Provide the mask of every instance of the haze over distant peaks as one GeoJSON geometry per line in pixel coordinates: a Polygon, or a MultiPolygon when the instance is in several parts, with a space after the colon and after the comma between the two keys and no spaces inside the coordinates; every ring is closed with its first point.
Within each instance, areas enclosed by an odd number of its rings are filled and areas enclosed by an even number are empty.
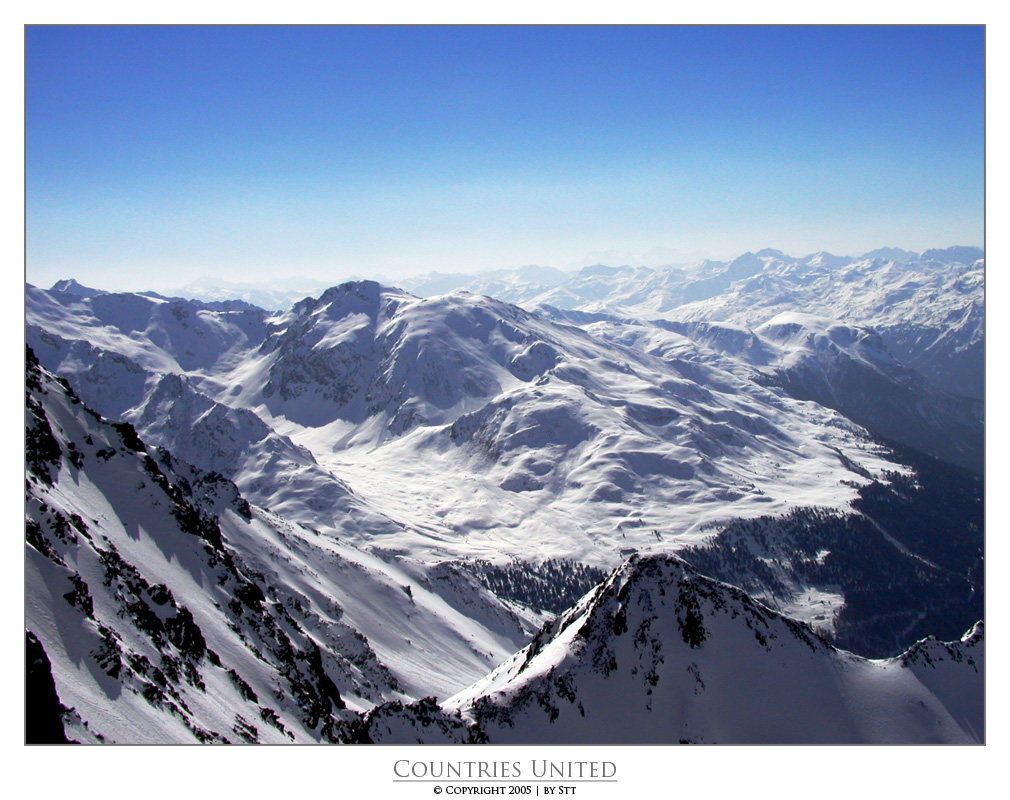
{"type": "MultiPolygon", "coordinates": [[[[927,250],[922,255],[905,249],[886,246],[855,256],[839,256],[823,251],[795,258],[774,247],[741,254],[728,262],[702,258],[689,261],[673,259],[680,252],[667,249],[658,249],[651,254],[668,256],[661,266],[646,266],[644,261],[616,251],[599,252],[585,259],[574,269],[563,270],[555,267],[531,264],[520,267],[480,271],[444,273],[437,271],[396,279],[375,275],[368,276],[386,285],[394,285],[420,297],[429,297],[460,290],[492,296],[515,303],[523,303],[539,294],[587,276],[635,271],[641,274],[655,273],[665,275],[684,273],[697,278],[711,276],[720,272],[729,264],[728,277],[740,277],[749,265],[757,270],[760,260],[837,267],[856,262],[877,260],[902,262],[922,260],[947,264],[960,263],[969,264],[984,257],[984,249],[971,246],[959,246],[927,250]]],[[[329,280],[300,276],[275,278],[259,282],[237,281],[205,276],[181,288],[168,291],[166,295],[211,302],[232,299],[238,299],[269,310],[284,310],[302,298],[317,295],[327,287],[358,278],[335,277],[329,280]]],[[[87,297],[103,291],[86,287],[71,279],[57,282],[51,289],[87,297]]],[[[657,257],[645,260],[658,265],[657,257]]]]}
{"type": "Polygon", "coordinates": [[[233,282],[217,278],[207,277],[200,278],[184,287],[170,292],[174,296],[205,301],[216,301],[232,299],[238,299],[266,309],[279,310],[289,307],[303,297],[318,293],[334,283],[301,276],[280,277],[258,282],[233,282]]]}

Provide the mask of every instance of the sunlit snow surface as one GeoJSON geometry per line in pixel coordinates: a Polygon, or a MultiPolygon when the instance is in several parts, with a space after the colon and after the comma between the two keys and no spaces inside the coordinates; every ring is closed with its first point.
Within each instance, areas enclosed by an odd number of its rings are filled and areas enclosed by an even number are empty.
{"type": "Polygon", "coordinates": [[[873,661],[834,648],[807,629],[758,604],[738,590],[699,575],[685,563],[672,557],[634,558],[496,671],[444,703],[478,722],[492,742],[504,743],[672,743],[978,743],[983,726],[984,640],[978,625],[957,642],[946,644],[927,639],[897,658],[873,661]]]}
{"type": "MultiPolygon", "coordinates": [[[[845,506],[863,478],[850,470],[838,453],[874,475],[893,467],[856,427],[836,413],[745,381],[722,366],[718,356],[684,339],[676,358],[664,358],[614,344],[573,327],[551,323],[505,304],[471,294],[424,300],[366,283],[340,287],[284,313],[250,323],[247,311],[194,311],[186,304],[136,298],[108,310],[98,333],[75,299],[63,319],[47,293],[29,291],[30,340],[45,363],[65,373],[93,376],[115,352],[139,365],[147,377],[131,408],[118,411],[158,444],[190,446],[182,456],[231,476],[250,499],[314,528],[339,530],[360,544],[429,561],[462,556],[537,558],[562,555],[610,567],[620,562],[620,550],[665,551],[704,535],[708,526],[733,517],[775,513],[803,505],[845,506]],[[186,371],[156,341],[208,340],[214,344],[186,371]],[[78,358],[74,342],[100,342],[101,354],[78,358]],[[161,373],[184,374],[186,383],[166,391],[161,373]],[[197,450],[190,445],[198,431],[215,440],[197,450]],[[135,307],[149,304],[143,337],[135,307]],[[234,416],[247,408],[267,424],[234,416]],[[54,332],[68,343],[46,344],[54,332]],[[174,330],[182,317],[185,335],[174,330]]],[[[114,393],[92,385],[90,400],[100,411],[114,393]]]]}

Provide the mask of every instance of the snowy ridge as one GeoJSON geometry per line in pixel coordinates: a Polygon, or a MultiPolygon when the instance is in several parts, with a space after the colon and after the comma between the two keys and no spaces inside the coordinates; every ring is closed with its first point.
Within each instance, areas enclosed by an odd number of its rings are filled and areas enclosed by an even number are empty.
{"type": "Polygon", "coordinates": [[[267,310],[284,310],[305,297],[313,295],[326,288],[329,284],[321,281],[300,277],[293,277],[261,282],[237,283],[208,278],[199,279],[178,290],[171,292],[172,296],[207,302],[213,302],[238,300],[267,310]]]}
{"type": "Polygon", "coordinates": [[[983,639],[978,625],[958,643],[921,642],[899,658],[871,661],[836,649],[805,626],[764,607],[739,590],[704,577],[676,556],[633,557],[568,613],[544,628],[531,644],[484,679],[442,704],[476,723],[492,743],[587,743],[612,741],[616,730],[626,743],[712,742],[729,743],[864,742],[880,743],[975,742],[983,729],[980,703],[954,701],[943,690],[952,684],[976,692],[983,684],[983,639]]]}
{"type": "Polygon", "coordinates": [[[210,377],[245,359],[251,347],[260,343],[265,332],[265,312],[228,303],[221,306],[136,295],[106,295],[100,305],[82,305],[62,294],[52,294],[29,287],[26,295],[28,310],[27,340],[42,362],[72,381],[85,403],[109,417],[134,423],[150,443],[171,449],[176,455],[204,469],[219,472],[236,481],[251,502],[322,524],[337,525],[336,520],[358,519],[375,531],[391,525],[373,512],[363,509],[345,484],[318,465],[311,453],[275,431],[251,410],[224,405],[203,392],[218,388],[210,377]],[[181,345],[184,358],[176,357],[181,345]]]}
{"type": "Polygon", "coordinates": [[[897,362],[888,350],[882,337],[873,329],[853,326],[794,312],[785,312],[758,326],[754,332],[764,340],[779,345],[779,355],[771,371],[793,397],[811,399],[839,411],[854,421],[884,436],[979,473],[984,472],[984,432],[982,403],[945,392],[930,385],[919,374],[897,362]]]}
{"type": "Polygon", "coordinates": [[[795,311],[782,312],[753,329],[732,322],[651,320],[647,322],[628,317],[541,307],[541,313],[559,321],[569,321],[602,338],[639,349],[673,362],[686,359],[716,366],[763,387],[779,387],[798,400],[810,400],[837,411],[876,434],[979,473],[984,472],[984,412],[983,403],[933,387],[920,373],[896,361],[877,330],[795,311]]]}
{"type": "Polygon", "coordinates": [[[81,297],[91,297],[100,294],[106,294],[103,290],[92,289],[82,285],[73,279],[59,280],[51,287],[51,291],[57,291],[81,297]]]}
{"type": "Polygon", "coordinates": [[[570,279],[570,274],[554,268],[529,265],[517,269],[488,271],[477,274],[451,274],[433,273],[415,278],[397,281],[396,285],[414,295],[421,297],[432,297],[456,291],[463,291],[475,294],[490,296],[508,303],[521,304],[570,279]]]}

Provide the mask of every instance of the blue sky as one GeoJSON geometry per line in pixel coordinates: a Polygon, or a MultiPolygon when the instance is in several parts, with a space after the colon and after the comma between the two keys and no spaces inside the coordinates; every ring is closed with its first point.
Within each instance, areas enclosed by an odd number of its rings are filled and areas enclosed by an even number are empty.
{"type": "Polygon", "coordinates": [[[317,28],[29,27],[26,34],[26,163],[27,281],[44,286],[66,276],[105,289],[173,289],[204,275],[243,281],[298,274],[336,282],[352,275],[393,278],[430,271],[472,271],[537,263],[567,268],[594,260],[660,263],[774,247],[798,256],[821,249],[851,255],[884,245],[913,249],[984,242],[984,39],[981,27],[846,28],[842,27],[317,28]]]}

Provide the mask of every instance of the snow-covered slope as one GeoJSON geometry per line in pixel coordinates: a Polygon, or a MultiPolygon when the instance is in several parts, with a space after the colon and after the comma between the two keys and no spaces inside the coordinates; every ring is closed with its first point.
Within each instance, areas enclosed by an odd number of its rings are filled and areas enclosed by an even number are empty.
{"type": "MultiPolygon", "coordinates": [[[[293,738],[332,738],[344,703],[326,669],[336,672],[333,655],[325,656],[280,604],[271,603],[225,546],[219,524],[199,514],[190,500],[165,475],[129,426],[108,424],[94,416],[66,389],[33,364],[29,353],[26,429],[28,472],[26,487],[26,627],[41,640],[51,661],[56,688],[63,705],[74,709],[65,718],[70,739],[121,742],[243,740],[283,741],[290,732],[293,738]]],[[[250,510],[240,505],[225,514],[253,523],[250,510]]]]}
{"type": "Polygon", "coordinates": [[[132,420],[146,437],[234,480],[248,497],[308,526],[336,528],[362,545],[429,561],[465,557],[535,559],[565,557],[613,567],[626,549],[667,549],[669,539],[692,541],[705,523],[808,505],[844,505],[855,496],[851,484],[895,466],[859,428],[820,406],[791,399],[698,358],[661,358],[552,322],[505,303],[469,294],[422,299],[369,282],[343,284],[274,316],[181,302],[109,294],[98,309],[29,289],[28,337],[44,364],[73,380],[117,367],[124,378],[104,385],[135,387],[129,397],[96,391],[89,397],[101,412],[132,420]],[[198,363],[181,364],[174,349],[199,331],[214,331],[198,363]],[[109,310],[134,309],[129,321],[109,310]],[[194,430],[209,444],[194,447],[194,430]]]}
{"type": "Polygon", "coordinates": [[[688,359],[714,365],[760,385],[780,387],[793,397],[833,409],[876,434],[979,473],[984,473],[984,403],[932,386],[921,374],[897,361],[887,347],[882,336],[869,326],[849,324],[797,311],[782,312],[752,329],[732,322],[707,321],[642,320],[603,313],[540,307],[541,315],[579,325],[592,334],[669,360],[688,359]]]}
{"type": "Polygon", "coordinates": [[[839,411],[852,420],[886,437],[979,473],[984,472],[984,435],[982,403],[934,388],[913,370],[898,363],[887,349],[882,337],[871,328],[853,326],[798,312],[783,312],[757,327],[754,332],[764,340],[778,345],[778,357],[772,372],[793,397],[813,400],[839,411]]]}
{"type": "Polygon", "coordinates": [[[146,446],[128,423],[108,423],[86,407],[68,387],[40,368],[29,350],[26,380],[26,628],[43,643],[62,704],[77,710],[66,717],[69,738],[84,741],[151,742],[209,740],[305,741],[345,739],[352,713],[386,700],[448,694],[483,674],[525,642],[535,618],[474,589],[468,615],[442,597],[452,591],[453,575],[437,591],[411,571],[248,503],[231,482],[146,446]]]}
{"type": "Polygon", "coordinates": [[[978,742],[985,731],[980,691],[984,683],[984,643],[980,624],[956,643],[921,642],[899,658],[871,661],[834,648],[808,628],[753,601],[743,592],[705,577],[674,556],[633,557],[572,610],[542,629],[532,643],[495,671],[443,705],[448,712],[459,710],[494,743],[674,743],[879,743],[978,742]]]}

